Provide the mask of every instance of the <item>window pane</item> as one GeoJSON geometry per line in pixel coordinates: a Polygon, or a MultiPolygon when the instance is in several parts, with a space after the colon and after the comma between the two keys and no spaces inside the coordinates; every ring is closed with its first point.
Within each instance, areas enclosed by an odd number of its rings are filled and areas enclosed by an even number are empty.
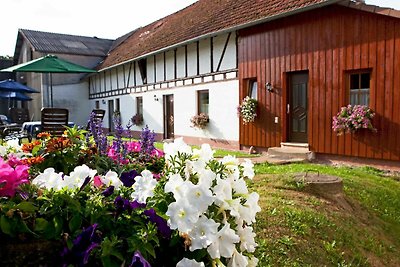
{"type": "Polygon", "coordinates": [[[370,73],[365,73],[361,74],[361,89],[371,88],[370,87],[370,73]]]}
{"type": "Polygon", "coordinates": [[[350,104],[353,105],[369,105],[370,83],[370,73],[357,73],[353,74],[350,74],[350,86],[349,90],[350,96],[350,104]]]}
{"type": "Polygon", "coordinates": [[[250,90],[250,92],[249,96],[253,99],[257,99],[256,100],[258,99],[257,95],[258,95],[257,81],[254,80],[249,82],[250,90]]]}
{"type": "Polygon", "coordinates": [[[350,89],[358,89],[360,88],[359,81],[359,74],[351,74],[350,77],[350,89]]]}
{"type": "Polygon", "coordinates": [[[136,98],[137,104],[137,112],[135,113],[142,115],[143,115],[143,102],[142,97],[138,97],[136,98]]]}
{"type": "Polygon", "coordinates": [[[208,115],[209,113],[209,91],[207,90],[203,90],[205,91],[198,91],[198,113],[203,113],[208,115]]]}

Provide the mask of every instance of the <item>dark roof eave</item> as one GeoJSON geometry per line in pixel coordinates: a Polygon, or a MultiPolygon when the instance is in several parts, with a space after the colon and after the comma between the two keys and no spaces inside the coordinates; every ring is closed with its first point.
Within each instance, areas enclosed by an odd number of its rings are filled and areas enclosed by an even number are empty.
{"type": "Polygon", "coordinates": [[[267,22],[287,17],[293,15],[301,13],[319,8],[341,2],[348,2],[351,0],[327,0],[327,1],[304,7],[293,10],[279,14],[263,18],[249,22],[241,24],[221,30],[212,32],[205,34],[168,46],[145,54],[107,67],[98,70],[98,72],[105,71],[112,68],[120,66],[124,64],[162,52],[184,45],[198,40],[217,35],[239,30],[267,22]]]}

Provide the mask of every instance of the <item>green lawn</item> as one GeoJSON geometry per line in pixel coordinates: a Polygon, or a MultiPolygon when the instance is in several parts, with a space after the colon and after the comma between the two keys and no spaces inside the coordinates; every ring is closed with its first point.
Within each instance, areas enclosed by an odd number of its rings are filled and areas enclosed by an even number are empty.
{"type": "Polygon", "coordinates": [[[338,167],[310,164],[296,164],[276,166],[265,164],[258,164],[256,168],[256,179],[250,186],[260,194],[260,204],[262,210],[258,217],[256,229],[259,246],[256,253],[260,260],[259,266],[400,266],[400,177],[367,167],[360,168],[338,167]],[[337,203],[306,193],[304,189],[304,184],[294,181],[293,174],[317,169],[320,173],[338,176],[343,178],[345,198],[350,205],[351,209],[343,209],[337,203]]]}
{"type": "MultiPolygon", "coordinates": [[[[213,148],[215,151],[214,157],[217,158],[221,158],[228,155],[236,156],[238,158],[249,158],[258,157],[261,155],[259,154],[249,154],[243,151],[233,150],[219,149],[213,148]]],[[[155,142],[154,144],[157,149],[163,150],[163,147],[164,143],[162,142],[155,142]]],[[[123,139],[123,140],[127,141],[131,140],[138,141],[134,139],[124,138],[123,139]]],[[[108,136],[108,140],[113,140],[114,137],[112,136],[108,136]]],[[[192,146],[192,148],[200,148],[197,146],[192,146]]]]}

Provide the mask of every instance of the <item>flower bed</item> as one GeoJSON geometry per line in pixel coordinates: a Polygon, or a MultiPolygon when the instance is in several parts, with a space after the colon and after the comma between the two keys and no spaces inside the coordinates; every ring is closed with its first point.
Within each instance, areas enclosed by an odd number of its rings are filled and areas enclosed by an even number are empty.
{"type": "MultiPolygon", "coordinates": [[[[208,144],[193,150],[180,139],[170,144],[165,144],[163,153],[153,147],[154,134],[145,127],[139,142],[122,142],[122,126],[117,121],[115,141],[109,145],[100,127],[90,126],[93,131],[88,134],[75,128],[69,128],[62,137],[52,137],[47,134],[41,134],[39,139],[20,147],[17,140],[0,146],[0,238],[3,244],[28,244],[46,242],[54,242],[62,245],[54,247],[53,254],[60,257],[41,257],[42,265],[141,266],[256,266],[258,260],[252,255],[256,247],[252,225],[255,221],[256,213],[260,211],[258,204],[258,194],[248,190],[245,179],[252,179],[254,175],[253,166],[250,161],[239,162],[235,157],[227,156],[218,161],[213,158],[213,151],[208,144]]],[[[18,261],[20,265],[30,263],[18,261]]],[[[22,252],[29,254],[31,250],[22,252]]]]}

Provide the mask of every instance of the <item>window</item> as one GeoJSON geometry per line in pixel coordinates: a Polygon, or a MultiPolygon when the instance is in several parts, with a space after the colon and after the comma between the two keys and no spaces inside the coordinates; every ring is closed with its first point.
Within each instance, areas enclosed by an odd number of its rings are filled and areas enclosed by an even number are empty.
{"type": "Polygon", "coordinates": [[[199,90],[201,91],[197,91],[198,107],[198,114],[203,113],[208,115],[209,113],[209,90],[199,90]]]}
{"type": "Polygon", "coordinates": [[[147,60],[145,57],[144,59],[140,59],[138,62],[138,65],[139,69],[143,84],[147,84],[147,60]]]}
{"type": "Polygon", "coordinates": [[[352,105],[369,105],[370,83],[370,71],[363,71],[355,73],[350,73],[349,76],[349,83],[350,103],[352,105]]]}
{"type": "Polygon", "coordinates": [[[118,97],[116,100],[116,111],[120,112],[120,100],[118,97]]]}
{"type": "Polygon", "coordinates": [[[257,100],[258,96],[258,91],[257,80],[249,80],[249,96],[253,99],[257,100]]]}
{"type": "Polygon", "coordinates": [[[141,115],[143,115],[143,101],[142,97],[136,97],[136,114],[141,115]]]}
{"type": "Polygon", "coordinates": [[[100,108],[100,104],[98,100],[96,101],[95,102],[95,108],[98,109],[100,108]]]}

